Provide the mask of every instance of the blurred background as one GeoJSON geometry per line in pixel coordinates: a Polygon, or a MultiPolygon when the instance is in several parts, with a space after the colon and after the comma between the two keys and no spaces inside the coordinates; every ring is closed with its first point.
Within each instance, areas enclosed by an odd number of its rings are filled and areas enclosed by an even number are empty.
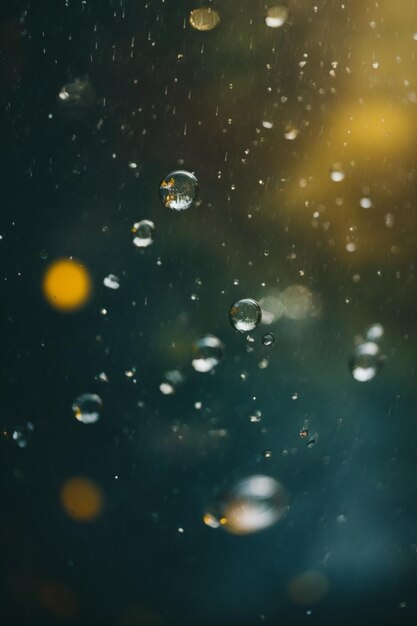
{"type": "Polygon", "coordinates": [[[414,624],[417,615],[416,352],[416,250],[417,5],[413,0],[389,1],[292,0],[273,6],[257,0],[182,1],[166,0],[10,0],[0,6],[1,211],[0,216],[1,367],[0,458],[1,469],[0,566],[2,625],[74,625],[145,626],[287,624],[414,624]],[[200,190],[190,207],[179,212],[160,200],[160,181],[177,169],[194,173],[200,190]],[[255,299],[243,332],[236,331],[234,303],[245,298],[255,299]]]}

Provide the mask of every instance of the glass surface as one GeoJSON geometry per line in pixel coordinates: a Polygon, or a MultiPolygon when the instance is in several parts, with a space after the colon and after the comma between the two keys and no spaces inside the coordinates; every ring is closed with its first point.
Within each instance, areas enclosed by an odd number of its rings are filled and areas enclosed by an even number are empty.
{"type": "Polygon", "coordinates": [[[6,0],[0,3],[0,289],[1,297],[0,578],[1,622],[5,626],[92,626],[413,625],[417,623],[416,346],[417,1],[293,0],[268,4],[253,0],[178,1],[172,0],[6,0]]]}

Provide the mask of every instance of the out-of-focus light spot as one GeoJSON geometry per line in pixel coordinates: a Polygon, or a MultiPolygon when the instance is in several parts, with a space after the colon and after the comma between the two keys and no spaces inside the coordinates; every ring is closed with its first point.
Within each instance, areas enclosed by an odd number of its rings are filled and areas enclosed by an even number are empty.
{"type": "Polygon", "coordinates": [[[204,7],[191,11],[189,20],[192,27],[197,30],[202,31],[208,31],[214,29],[218,25],[220,21],[220,17],[217,11],[209,7],[204,7]]]}
{"type": "Polygon", "coordinates": [[[279,296],[271,294],[259,300],[262,312],[262,316],[261,323],[264,324],[269,325],[279,320],[284,313],[284,307],[282,302],[279,296]]]}
{"type": "Polygon", "coordinates": [[[92,285],[90,274],[84,266],[74,260],[68,259],[60,259],[51,264],[47,269],[44,275],[43,282],[43,292],[49,304],[58,309],[64,311],[73,311],[81,308],[87,301],[91,293],[92,285]]]}
{"type": "Polygon", "coordinates": [[[42,605],[52,614],[64,618],[69,618],[74,616],[78,611],[78,601],[71,589],[70,589],[64,584],[52,582],[46,582],[41,584],[39,590],[39,598],[42,605]]]}
{"type": "Polygon", "coordinates": [[[329,588],[329,582],[326,576],[317,571],[306,571],[291,580],[288,586],[288,593],[291,599],[294,603],[303,605],[317,603],[327,595],[329,588]]]}
{"type": "Polygon", "coordinates": [[[63,507],[67,514],[73,519],[80,522],[90,522],[96,520],[102,512],[104,507],[104,497],[100,488],[89,479],[82,477],[74,477],[65,482],[61,489],[60,496],[60,500],[63,507]]]}
{"type": "Polygon", "coordinates": [[[255,475],[237,482],[231,490],[218,499],[214,512],[207,512],[203,519],[206,524],[214,528],[222,526],[229,532],[236,535],[245,535],[260,531],[267,528],[277,522],[287,512],[287,497],[284,487],[277,481],[270,477],[262,475],[255,475]]]}
{"type": "Polygon", "coordinates": [[[377,341],[382,338],[384,334],[384,330],[383,326],[379,323],[375,323],[370,326],[366,331],[366,339],[369,341],[373,342],[377,341]]]}
{"type": "Polygon", "coordinates": [[[371,341],[367,341],[355,347],[354,354],[349,363],[349,368],[354,379],[360,382],[367,382],[373,379],[381,369],[384,361],[378,345],[371,341]]]}
{"type": "Polygon", "coordinates": [[[283,305],[286,316],[294,320],[300,320],[312,316],[316,313],[316,309],[313,296],[309,289],[302,285],[294,284],[285,289],[281,295],[281,301],[283,305]]]}
{"type": "Polygon", "coordinates": [[[213,371],[213,370],[223,358],[224,354],[224,347],[222,342],[216,337],[212,335],[208,335],[197,340],[192,347],[192,366],[196,371],[204,373],[213,371]]]}
{"type": "Polygon", "coordinates": [[[334,163],[330,171],[330,177],[331,181],[336,182],[340,182],[344,180],[346,176],[344,169],[342,164],[338,162],[339,163],[334,163]]]}

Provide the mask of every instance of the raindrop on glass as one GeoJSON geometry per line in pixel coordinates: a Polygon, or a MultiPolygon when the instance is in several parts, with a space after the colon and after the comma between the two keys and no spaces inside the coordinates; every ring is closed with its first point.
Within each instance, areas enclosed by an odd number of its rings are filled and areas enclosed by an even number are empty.
{"type": "Polygon", "coordinates": [[[217,11],[209,7],[203,7],[191,11],[189,20],[192,27],[197,30],[202,31],[208,31],[214,29],[218,24],[220,20],[220,17],[217,11]]]}
{"type": "Polygon", "coordinates": [[[180,170],[169,173],[161,182],[159,189],[160,197],[162,202],[165,207],[179,211],[187,209],[193,204],[197,197],[198,193],[198,182],[194,174],[184,170],[180,170]]]}
{"type": "Polygon", "coordinates": [[[107,288],[112,289],[114,290],[119,289],[120,285],[119,279],[116,275],[110,274],[104,278],[103,283],[107,288]]]}
{"type": "Polygon", "coordinates": [[[258,302],[250,298],[245,298],[236,302],[230,307],[229,314],[229,319],[232,326],[239,332],[249,332],[255,329],[261,319],[262,314],[260,306],[258,302]]]}
{"type": "Polygon", "coordinates": [[[276,5],[278,6],[270,7],[268,10],[265,17],[265,22],[268,27],[273,28],[277,28],[282,26],[286,22],[289,13],[287,7],[280,5],[276,5]]]}
{"type": "Polygon", "coordinates": [[[341,163],[334,163],[330,171],[330,179],[334,182],[340,182],[344,180],[346,175],[346,174],[341,163]]]}
{"type": "Polygon", "coordinates": [[[379,323],[375,323],[370,326],[366,331],[366,338],[368,341],[375,342],[382,338],[384,334],[384,330],[383,326],[379,323]]]}
{"type": "Polygon", "coordinates": [[[91,424],[97,422],[100,418],[103,407],[102,399],[96,394],[86,393],[77,397],[72,406],[75,418],[79,421],[85,424],[91,424]]]}
{"type": "Polygon", "coordinates": [[[142,248],[147,247],[154,242],[155,232],[155,228],[154,223],[149,220],[145,219],[135,223],[132,227],[131,230],[133,237],[133,244],[137,247],[142,248]]]}
{"type": "Polygon", "coordinates": [[[381,369],[383,364],[383,359],[379,347],[375,342],[367,341],[355,347],[354,354],[349,363],[349,369],[354,379],[360,382],[367,382],[373,379],[381,369]]]}
{"type": "Polygon", "coordinates": [[[270,346],[274,344],[275,340],[273,333],[269,332],[268,332],[263,335],[262,340],[263,345],[268,346],[270,346]]]}
{"type": "Polygon", "coordinates": [[[253,423],[258,422],[260,422],[262,417],[262,414],[260,410],[254,410],[256,411],[252,411],[249,415],[249,421],[253,423]]]}
{"type": "Polygon", "coordinates": [[[12,438],[13,440],[19,448],[25,448],[28,444],[33,435],[34,427],[33,422],[28,422],[22,426],[15,429],[12,434],[12,438]]]}
{"type": "Polygon", "coordinates": [[[224,355],[224,347],[221,341],[216,337],[212,335],[206,335],[195,342],[192,347],[193,356],[192,357],[192,365],[195,371],[206,373],[214,369],[222,359],[224,355]]]}

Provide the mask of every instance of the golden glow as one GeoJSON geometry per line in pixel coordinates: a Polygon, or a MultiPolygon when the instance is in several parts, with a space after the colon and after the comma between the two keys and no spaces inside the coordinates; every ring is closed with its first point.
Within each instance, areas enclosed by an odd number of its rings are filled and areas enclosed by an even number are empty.
{"type": "Polygon", "coordinates": [[[70,311],[77,310],[85,304],[91,292],[91,278],[89,273],[83,265],[71,259],[61,259],[52,263],[48,268],[45,273],[43,281],[43,292],[48,302],[54,307],[63,311],[70,311]]]}
{"type": "Polygon", "coordinates": [[[88,522],[93,521],[99,517],[104,507],[104,497],[99,487],[89,480],[83,477],[75,477],[70,479],[63,485],[60,495],[61,504],[68,515],[73,519],[82,522],[88,522]]]}
{"type": "Polygon", "coordinates": [[[318,602],[327,594],[329,587],[329,583],[327,577],[317,571],[305,571],[305,572],[293,578],[288,585],[288,594],[293,602],[297,604],[306,605],[312,604],[318,602]]]}
{"type": "Polygon", "coordinates": [[[204,7],[191,11],[190,18],[190,23],[193,28],[200,31],[208,31],[214,29],[218,24],[220,20],[220,17],[217,11],[209,7],[204,7]]]}
{"type": "Polygon", "coordinates": [[[48,611],[57,616],[66,618],[74,616],[78,610],[78,602],[72,591],[66,585],[53,582],[46,582],[41,584],[39,591],[39,598],[42,604],[48,611]]]}

